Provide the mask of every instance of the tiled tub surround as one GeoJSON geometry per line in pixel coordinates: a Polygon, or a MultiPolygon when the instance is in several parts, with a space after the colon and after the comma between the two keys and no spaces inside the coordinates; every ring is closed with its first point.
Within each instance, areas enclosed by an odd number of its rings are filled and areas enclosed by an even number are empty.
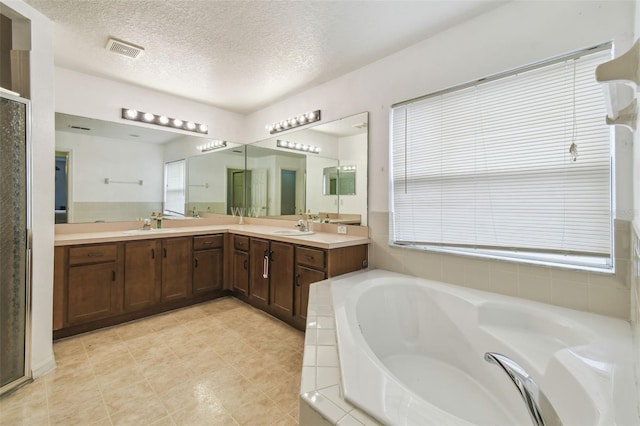
{"type": "MultiPolygon", "coordinates": [[[[620,320],[438,283],[433,284],[411,277],[399,276],[377,269],[345,275],[313,285],[310,297],[308,327],[305,342],[301,388],[300,424],[378,424],[344,399],[341,391],[346,388],[352,398],[374,410],[386,408],[376,416],[386,416],[385,424],[468,424],[483,423],[479,413],[488,406],[484,402],[471,409],[474,398],[478,398],[478,390],[472,390],[473,398],[461,396],[467,402],[463,408],[454,403],[448,410],[446,400],[428,399],[426,404],[403,384],[398,384],[394,376],[386,376],[388,368],[376,364],[376,350],[392,357],[394,348],[402,353],[402,343],[383,343],[398,338],[404,343],[405,330],[412,330],[422,336],[427,332],[437,346],[424,346],[425,355],[452,365],[454,371],[466,371],[491,391],[507,407],[514,407],[507,424],[525,424],[529,421],[524,405],[512,384],[498,367],[484,362],[482,354],[494,350],[516,358],[535,378],[554,404],[560,416],[571,424],[640,424],[634,395],[635,385],[630,373],[633,364],[629,325],[620,320]],[[394,328],[394,319],[417,319],[419,324],[401,322],[403,329],[394,328]],[[404,395],[411,404],[394,408],[392,401],[402,401],[404,395]],[[333,320],[334,306],[337,313],[338,345],[333,320]],[[420,306],[429,305],[427,310],[411,310],[416,301],[420,306]],[[455,353],[445,352],[450,347],[455,353]],[[455,368],[458,357],[461,364],[455,368]],[[363,299],[365,304],[356,306],[363,299]]],[[[455,390],[445,390],[449,379],[442,378],[437,386],[447,395],[456,394],[455,390]]],[[[415,391],[423,396],[430,388],[419,380],[410,387],[423,383],[415,391]]],[[[497,415],[491,410],[486,410],[490,419],[497,415]]],[[[415,381],[414,373],[408,372],[408,380],[415,381]]],[[[449,371],[444,366],[437,371],[449,371]]]]}
{"type": "Polygon", "coordinates": [[[522,263],[479,258],[428,251],[397,248],[389,245],[389,212],[370,212],[369,217],[370,232],[372,243],[370,247],[370,266],[391,271],[433,280],[522,298],[629,320],[630,314],[631,252],[631,222],[623,220],[615,219],[615,274],[591,272],[534,265],[522,263]]]}
{"type": "Polygon", "coordinates": [[[330,284],[331,279],[311,285],[310,289],[307,322],[307,328],[305,333],[304,352],[300,390],[300,425],[309,426],[315,426],[338,425],[342,426],[357,425],[380,425],[377,421],[345,400],[342,395],[340,372],[333,305],[330,284]]]}

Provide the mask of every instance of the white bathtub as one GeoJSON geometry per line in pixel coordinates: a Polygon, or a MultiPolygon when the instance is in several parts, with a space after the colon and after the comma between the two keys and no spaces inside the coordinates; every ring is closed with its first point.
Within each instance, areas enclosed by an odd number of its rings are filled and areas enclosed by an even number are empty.
{"type": "Polygon", "coordinates": [[[484,352],[498,352],[511,358],[525,369],[550,401],[564,425],[619,425],[639,424],[633,366],[630,325],[624,321],[597,315],[416,278],[380,270],[372,270],[331,280],[331,290],[335,312],[342,387],[345,399],[386,425],[532,425],[524,403],[512,381],[499,367],[484,360],[484,352]]]}

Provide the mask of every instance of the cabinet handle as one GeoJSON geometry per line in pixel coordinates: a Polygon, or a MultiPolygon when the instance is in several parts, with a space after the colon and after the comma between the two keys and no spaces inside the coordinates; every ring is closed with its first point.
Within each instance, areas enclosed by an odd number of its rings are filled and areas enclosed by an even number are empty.
{"type": "Polygon", "coordinates": [[[104,255],[104,253],[100,252],[90,252],[86,255],[91,258],[94,257],[103,257],[104,255]]]}
{"type": "Polygon", "coordinates": [[[314,260],[314,257],[311,255],[307,255],[309,254],[303,256],[308,260],[314,260]]]}
{"type": "Polygon", "coordinates": [[[205,241],[204,240],[203,245],[209,245],[213,244],[213,241],[205,241]]]}
{"type": "Polygon", "coordinates": [[[152,259],[155,259],[155,250],[153,247],[151,250],[152,259]]]}
{"type": "Polygon", "coordinates": [[[196,269],[198,266],[198,259],[196,258],[194,258],[195,265],[194,265],[196,269]]]}
{"type": "Polygon", "coordinates": [[[112,270],[112,282],[115,282],[116,280],[116,274],[115,270],[112,270]]]}
{"type": "Polygon", "coordinates": [[[300,274],[296,274],[295,281],[295,285],[298,287],[300,287],[301,283],[300,285],[300,281],[301,275],[300,274]]]}
{"type": "Polygon", "coordinates": [[[246,271],[248,268],[248,261],[246,258],[243,262],[243,266],[246,271]]]}
{"type": "Polygon", "coordinates": [[[167,250],[165,247],[163,250],[163,255],[165,259],[167,256],[167,250]]]}
{"type": "Polygon", "coordinates": [[[268,277],[269,262],[269,258],[268,255],[265,255],[263,261],[263,278],[267,279],[268,277]]]}

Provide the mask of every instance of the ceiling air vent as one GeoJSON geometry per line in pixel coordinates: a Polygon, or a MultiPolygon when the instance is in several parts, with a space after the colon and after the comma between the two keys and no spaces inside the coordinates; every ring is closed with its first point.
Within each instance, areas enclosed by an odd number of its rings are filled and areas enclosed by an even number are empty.
{"type": "Polygon", "coordinates": [[[119,40],[113,38],[109,38],[106,47],[107,50],[124,56],[136,59],[144,52],[144,48],[119,40]]]}

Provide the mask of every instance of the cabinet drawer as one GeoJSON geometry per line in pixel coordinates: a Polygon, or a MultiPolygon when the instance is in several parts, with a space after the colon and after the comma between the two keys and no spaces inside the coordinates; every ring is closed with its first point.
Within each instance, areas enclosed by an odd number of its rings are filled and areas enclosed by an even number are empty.
{"type": "Polygon", "coordinates": [[[237,236],[234,236],[234,248],[238,250],[247,251],[249,250],[249,237],[239,236],[235,235],[237,236]]]}
{"type": "Polygon", "coordinates": [[[211,235],[194,237],[193,242],[193,250],[199,250],[217,248],[221,248],[223,245],[223,235],[218,234],[216,235],[211,235]]]}
{"type": "Polygon", "coordinates": [[[313,268],[320,269],[324,269],[326,265],[326,254],[324,250],[315,249],[304,247],[296,246],[296,260],[297,264],[301,265],[305,265],[313,268]]]}
{"type": "Polygon", "coordinates": [[[109,262],[117,260],[117,244],[104,244],[102,245],[83,246],[75,247],[71,247],[69,250],[69,265],[109,262]]]}

